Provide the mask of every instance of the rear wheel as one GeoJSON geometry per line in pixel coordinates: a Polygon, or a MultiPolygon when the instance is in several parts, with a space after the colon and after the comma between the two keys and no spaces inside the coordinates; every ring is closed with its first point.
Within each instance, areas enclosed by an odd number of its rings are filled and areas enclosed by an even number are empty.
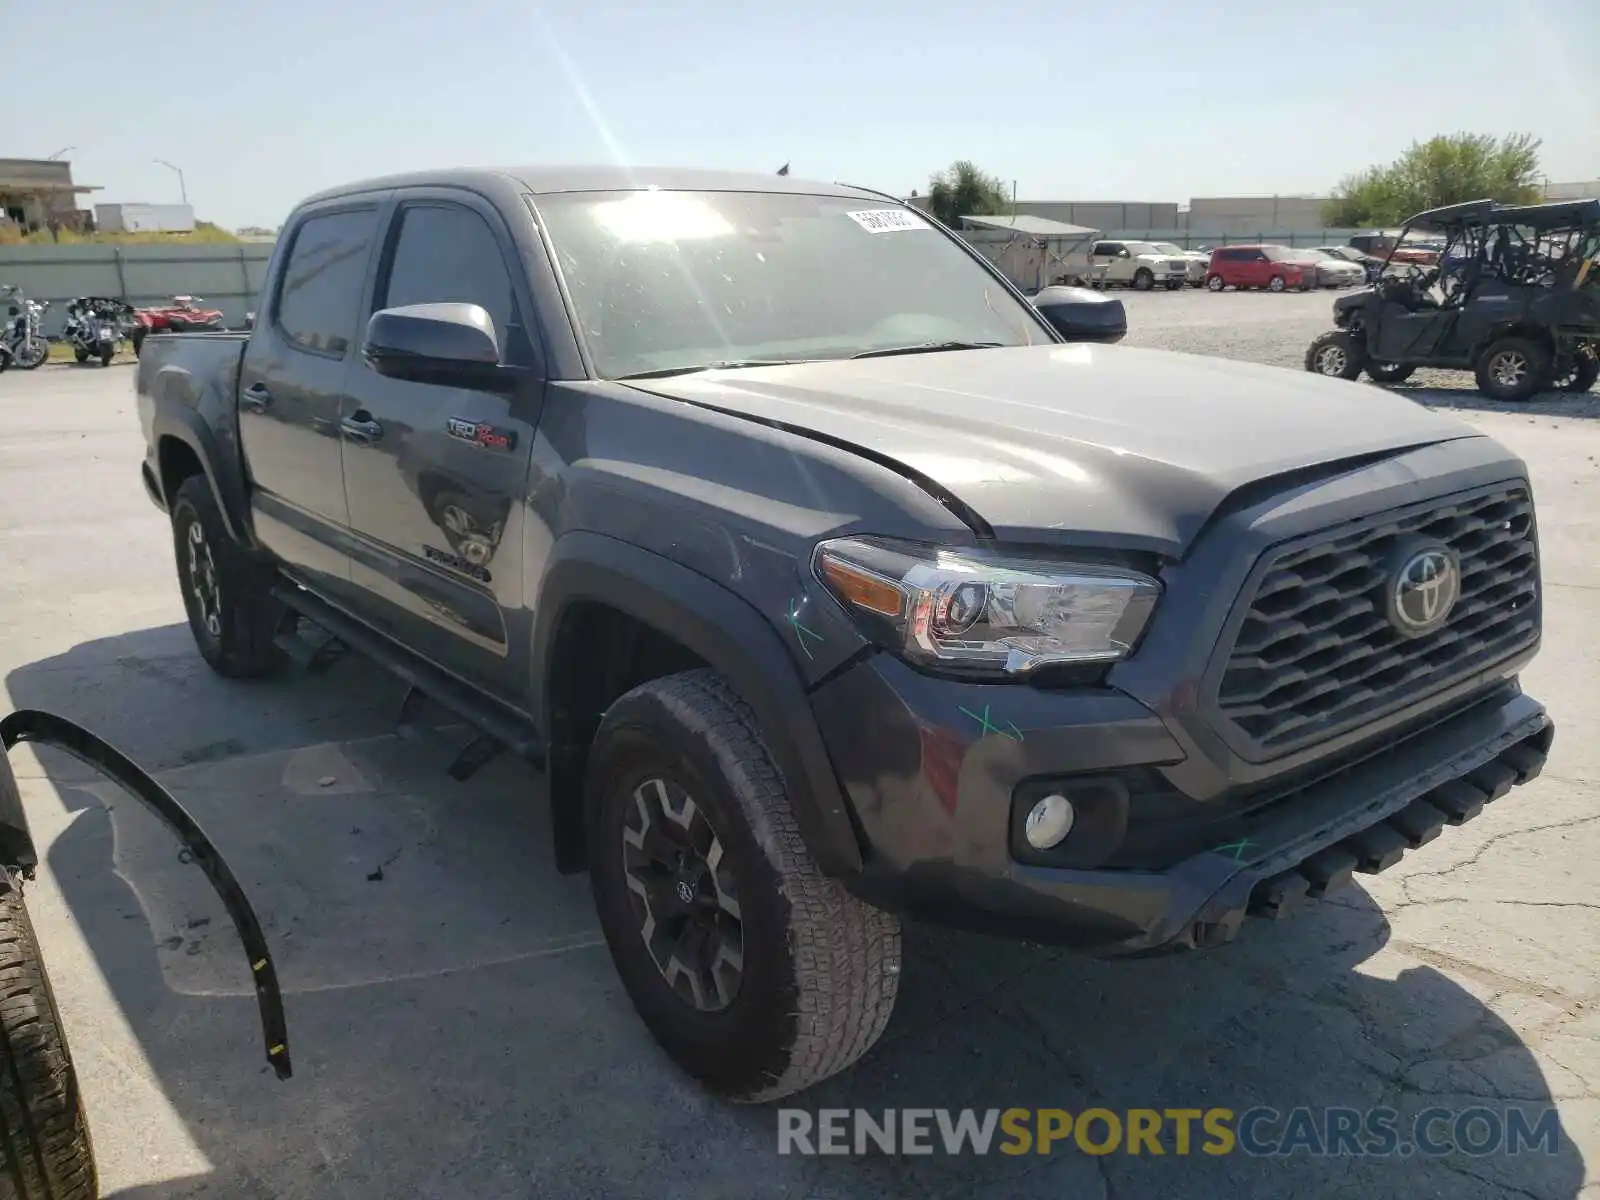
{"type": "Polygon", "coordinates": [[[1314,340],[1306,354],[1305,367],[1307,371],[1321,375],[1348,380],[1355,380],[1364,368],[1366,357],[1364,346],[1350,333],[1343,331],[1331,331],[1314,340]]]}
{"type": "Polygon", "coordinates": [[[1417,368],[1413,365],[1404,365],[1369,361],[1364,368],[1370,379],[1381,384],[1398,384],[1408,380],[1417,368]]]}
{"type": "Polygon", "coordinates": [[[58,1012],[28,915],[14,880],[6,878],[0,900],[0,1056],[0,1106],[6,1150],[0,1170],[0,1196],[6,1200],[89,1200],[99,1194],[90,1137],[75,1073],[58,1012]]]}
{"type": "Polygon", "coordinates": [[[1184,280],[1168,280],[1165,286],[1167,290],[1172,291],[1180,290],[1184,285],[1184,280]]]}
{"type": "Polygon", "coordinates": [[[887,1024],[898,991],[901,945],[898,919],[863,903],[817,869],[797,825],[784,780],[773,764],[751,710],[715,672],[698,670],[647,682],[617,700],[605,715],[590,751],[587,787],[591,885],[612,958],[631,1000],[656,1039],[681,1067],[716,1092],[735,1101],[760,1102],[790,1095],[847,1068],[873,1045],[887,1024]]]}
{"type": "Polygon", "coordinates": [[[227,677],[254,677],[270,673],[283,662],[283,653],[274,640],[286,619],[286,610],[271,594],[276,577],[270,568],[252,559],[227,531],[209,483],[202,474],[185,479],[175,494],[172,511],[176,563],[190,627],[200,653],[214,670],[227,677]]]}
{"type": "Polygon", "coordinates": [[[1226,285],[1221,275],[1213,273],[1206,280],[1205,285],[1211,292],[1220,293],[1226,285]]]}
{"type": "Polygon", "coordinates": [[[1475,372],[1479,391],[1492,399],[1504,402],[1520,402],[1528,399],[1538,392],[1550,377],[1552,366],[1549,353],[1545,347],[1529,339],[1514,336],[1499,339],[1488,346],[1479,357],[1475,372]]]}
{"type": "Polygon", "coordinates": [[[1135,289],[1141,291],[1150,291],[1154,284],[1154,274],[1147,268],[1139,268],[1134,275],[1132,283],[1135,289]]]}

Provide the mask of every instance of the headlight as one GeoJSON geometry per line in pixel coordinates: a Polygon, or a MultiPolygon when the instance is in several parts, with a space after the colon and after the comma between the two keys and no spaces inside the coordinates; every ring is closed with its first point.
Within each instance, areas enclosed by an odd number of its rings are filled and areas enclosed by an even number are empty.
{"type": "Polygon", "coordinates": [[[855,617],[872,638],[919,665],[996,676],[1022,677],[1048,663],[1114,663],[1129,654],[1150,617],[1161,586],[1148,576],[1120,569],[994,554],[978,549],[950,549],[865,537],[832,540],[818,545],[812,565],[817,578],[855,617]]]}

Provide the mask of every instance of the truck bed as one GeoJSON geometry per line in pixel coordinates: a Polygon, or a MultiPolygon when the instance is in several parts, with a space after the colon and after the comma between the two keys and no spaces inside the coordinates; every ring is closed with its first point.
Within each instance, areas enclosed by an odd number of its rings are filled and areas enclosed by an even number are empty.
{"type": "Polygon", "coordinates": [[[151,334],[142,345],[136,373],[136,402],[141,426],[149,451],[145,478],[154,498],[165,507],[166,498],[160,489],[162,439],[186,427],[205,449],[218,476],[243,483],[238,433],[237,386],[239,371],[249,334],[245,332],[151,334]]]}

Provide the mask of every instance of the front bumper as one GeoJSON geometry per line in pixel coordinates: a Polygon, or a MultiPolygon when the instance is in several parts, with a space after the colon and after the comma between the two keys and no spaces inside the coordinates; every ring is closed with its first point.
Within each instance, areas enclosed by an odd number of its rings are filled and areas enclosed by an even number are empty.
{"type": "Polygon", "coordinates": [[[1184,759],[1180,747],[1154,713],[1119,692],[1094,687],[1060,692],[952,683],[921,676],[888,655],[876,655],[840,674],[813,694],[814,709],[867,846],[867,866],[848,885],[873,904],[941,923],[1064,944],[1104,956],[1135,955],[1218,945],[1236,937],[1247,915],[1276,916],[1349,880],[1353,871],[1378,872],[1541,772],[1555,728],[1542,707],[1509,681],[1341,760],[1338,768],[1311,777],[1301,772],[1292,787],[1236,807],[1211,802],[1199,849],[1192,839],[1182,854],[1156,870],[1032,865],[1016,853],[1014,807],[1018,786],[1050,777],[1124,780],[1136,806],[1139,782],[1184,759]]]}

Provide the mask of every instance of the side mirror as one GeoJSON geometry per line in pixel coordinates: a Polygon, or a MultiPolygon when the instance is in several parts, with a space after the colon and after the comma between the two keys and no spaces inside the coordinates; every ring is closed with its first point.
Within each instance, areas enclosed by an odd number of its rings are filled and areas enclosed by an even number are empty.
{"type": "Polygon", "coordinates": [[[1034,307],[1059,335],[1069,342],[1099,342],[1106,343],[1120,341],[1127,333],[1126,310],[1121,300],[1098,291],[1070,286],[1052,286],[1041,290],[1032,300],[1034,307]]]}
{"type": "Polygon", "coordinates": [[[512,391],[525,373],[519,368],[501,366],[499,341],[491,317],[480,305],[452,302],[408,305],[378,311],[369,319],[362,358],[381,376],[437,385],[500,392],[512,391]]]}

